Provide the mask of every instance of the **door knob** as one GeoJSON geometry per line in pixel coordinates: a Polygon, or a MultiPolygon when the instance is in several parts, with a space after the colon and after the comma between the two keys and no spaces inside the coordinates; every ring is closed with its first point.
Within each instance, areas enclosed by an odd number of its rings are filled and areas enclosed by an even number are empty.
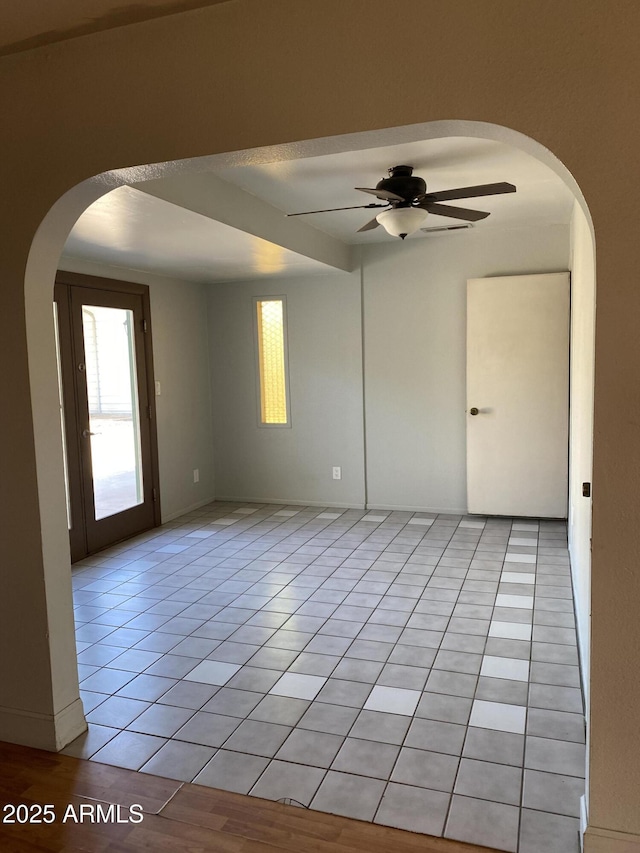
{"type": "Polygon", "coordinates": [[[476,407],[472,407],[469,411],[470,415],[475,416],[479,414],[479,409],[476,407]]]}
{"type": "Polygon", "coordinates": [[[88,429],[84,429],[82,432],[82,436],[84,439],[94,435],[96,434],[92,432],[88,429]]]}

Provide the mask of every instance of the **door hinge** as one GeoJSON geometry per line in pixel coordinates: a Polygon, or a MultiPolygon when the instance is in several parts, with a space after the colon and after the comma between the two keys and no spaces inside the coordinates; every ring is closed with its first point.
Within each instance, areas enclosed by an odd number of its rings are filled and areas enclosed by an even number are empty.
{"type": "Polygon", "coordinates": [[[142,329],[144,333],[147,333],[148,331],[148,324],[146,319],[143,319],[142,322],[142,329]]]}
{"type": "Polygon", "coordinates": [[[147,416],[150,421],[152,418],[152,410],[151,405],[148,405],[147,408],[147,416]]]}
{"type": "Polygon", "coordinates": [[[157,502],[157,490],[156,488],[152,488],[152,498],[153,502],[157,502]]]}

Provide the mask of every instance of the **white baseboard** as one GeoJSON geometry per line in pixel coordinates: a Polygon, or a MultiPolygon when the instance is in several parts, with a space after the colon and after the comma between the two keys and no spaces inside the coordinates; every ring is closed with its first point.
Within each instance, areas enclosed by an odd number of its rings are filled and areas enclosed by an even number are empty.
{"type": "Polygon", "coordinates": [[[314,501],[310,500],[304,501],[297,499],[267,498],[265,497],[228,496],[217,495],[215,500],[222,502],[270,504],[279,505],[326,507],[349,509],[363,509],[366,507],[361,503],[352,503],[325,501],[314,501]]]}
{"type": "Polygon", "coordinates": [[[55,715],[8,708],[0,708],[0,740],[50,751],[59,751],[84,732],[87,728],[82,702],[80,697],[55,715]]]}
{"type": "Polygon", "coordinates": [[[209,504],[215,502],[216,498],[214,497],[209,497],[180,510],[166,515],[163,514],[161,522],[163,524],[167,523],[182,516],[209,504]]]}
{"type": "Polygon", "coordinates": [[[583,841],[583,847],[584,853],[640,853],[640,835],[620,832],[589,826],[588,826],[584,834],[583,841]]]}
{"type": "Polygon", "coordinates": [[[370,503],[365,504],[359,503],[348,503],[340,502],[291,499],[238,496],[225,496],[217,495],[215,501],[275,504],[273,505],[313,506],[365,510],[374,510],[440,513],[459,515],[467,515],[467,509],[457,508],[427,507],[423,506],[370,503]]]}
{"type": "Polygon", "coordinates": [[[580,822],[579,827],[581,853],[584,853],[584,837],[588,824],[587,798],[586,795],[582,795],[579,800],[579,807],[580,811],[579,818],[580,822]]]}
{"type": "Polygon", "coordinates": [[[372,510],[402,511],[411,512],[426,512],[440,514],[462,515],[466,516],[468,513],[467,509],[455,508],[430,507],[411,505],[402,505],[375,503],[367,503],[366,508],[372,510]]]}

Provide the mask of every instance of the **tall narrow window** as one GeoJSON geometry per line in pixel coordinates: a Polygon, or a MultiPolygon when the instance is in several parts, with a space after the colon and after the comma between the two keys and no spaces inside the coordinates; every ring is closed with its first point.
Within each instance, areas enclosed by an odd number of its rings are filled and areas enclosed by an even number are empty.
{"type": "Polygon", "coordinates": [[[262,425],[276,425],[285,426],[289,425],[289,418],[287,398],[285,306],[283,298],[275,299],[256,299],[256,317],[260,402],[260,421],[262,425]]]}

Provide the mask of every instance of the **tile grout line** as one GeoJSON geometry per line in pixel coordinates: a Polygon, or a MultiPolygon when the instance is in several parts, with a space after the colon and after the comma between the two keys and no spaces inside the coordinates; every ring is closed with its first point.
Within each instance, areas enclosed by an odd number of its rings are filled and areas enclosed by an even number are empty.
{"type": "MultiPolygon", "coordinates": [[[[419,539],[415,539],[407,544],[412,544],[413,546],[410,550],[404,551],[400,550],[396,552],[391,551],[390,548],[393,544],[395,540],[399,538],[402,542],[402,535],[408,533],[408,519],[405,519],[401,525],[393,527],[391,531],[389,531],[386,543],[383,541],[379,541],[375,542],[376,548],[371,550],[378,550],[378,555],[368,567],[363,569],[360,576],[360,580],[356,580],[352,586],[350,592],[346,591],[346,595],[342,599],[343,602],[354,590],[362,579],[366,576],[368,572],[379,570],[379,571],[383,571],[382,564],[385,562],[379,558],[385,553],[398,553],[403,559],[396,564],[394,561],[388,561],[396,568],[398,564],[400,567],[398,571],[394,571],[395,579],[387,588],[387,592],[382,595],[389,595],[388,591],[393,584],[397,582],[398,577],[404,572],[406,568],[410,568],[409,560],[420,546],[425,544],[428,540],[427,535],[429,531],[426,531],[419,539]]],[[[321,589],[325,581],[336,574],[344,564],[346,562],[351,559],[356,559],[358,550],[370,540],[381,527],[380,525],[376,525],[368,536],[363,536],[364,531],[358,533],[358,539],[360,540],[358,544],[354,541],[347,543],[342,543],[346,546],[345,549],[349,551],[349,556],[346,556],[337,566],[333,567],[333,572],[329,575],[320,575],[315,577],[322,577],[323,579],[321,583],[315,586],[300,584],[295,584],[296,578],[307,573],[310,566],[314,564],[316,557],[314,559],[310,559],[308,563],[303,562],[295,565],[300,566],[295,573],[292,573],[292,577],[283,588],[283,589],[289,586],[294,586],[307,587],[313,590],[312,595],[319,589],[321,589]]],[[[294,526],[290,525],[286,522],[279,524],[276,529],[286,528],[286,531],[280,530],[281,533],[286,532],[286,536],[279,536],[275,543],[272,539],[270,543],[270,548],[272,548],[279,542],[284,541],[292,536],[301,535],[304,537],[304,541],[296,543],[289,543],[289,545],[296,545],[298,546],[291,551],[288,556],[296,553],[302,549],[308,542],[312,542],[318,535],[320,533],[330,527],[332,525],[327,525],[322,528],[314,528],[305,530],[302,534],[303,529],[313,520],[310,519],[300,519],[301,523],[294,526]],[[297,530],[301,533],[296,534],[297,530]]],[[[478,546],[484,532],[479,535],[479,539],[473,554],[466,569],[466,573],[459,587],[457,587],[457,596],[451,609],[446,626],[442,632],[442,636],[439,644],[436,650],[436,656],[442,649],[442,644],[444,637],[448,632],[449,627],[455,611],[455,607],[460,603],[459,600],[462,589],[471,569],[471,564],[475,558],[478,552],[478,546]]],[[[440,561],[447,556],[447,551],[450,547],[452,541],[455,537],[456,533],[460,530],[460,522],[458,522],[458,527],[450,527],[450,531],[444,548],[438,548],[440,551],[440,556],[435,566],[428,566],[432,570],[428,576],[424,575],[422,577],[427,577],[427,581],[422,587],[423,592],[428,588],[434,577],[438,577],[436,573],[439,568],[447,568],[440,566],[440,561]]],[[[380,605],[380,601],[378,604],[373,606],[373,610],[363,622],[363,626],[357,634],[348,638],[350,642],[346,650],[341,656],[344,661],[346,652],[351,648],[352,644],[358,641],[360,635],[366,626],[373,624],[380,624],[384,625],[384,623],[371,623],[371,618],[373,614],[378,608],[380,605]]],[[[353,519],[351,524],[344,529],[342,531],[333,541],[335,543],[339,543],[344,536],[348,536],[350,531],[359,524],[363,517],[361,513],[359,518],[353,519]]],[[[221,543],[223,548],[225,542],[230,542],[239,535],[242,536],[247,527],[246,526],[231,534],[231,530],[226,536],[218,538],[218,548],[221,543]]],[[[417,598],[409,597],[413,599],[414,603],[411,611],[405,611],[408,615],[404,623],[404,628],[400,627],[401,629],[400,634],[406,628],[411,618],[411,616],[416,614],[417,602],[422,600],[422,596],[420,594],[417,598]]],[[[389,659],[393,651],[397,646],[402,645],[398,641],[399,638],[390,642],[391,648],[383,661],[381,661],[383,667],[389,664],[389,659]]],[[[296,614],[300,609],[309,603],[311,595],[308,595],[304,598],[298,600],[302,602],[295,610],[288,612],[290,618],[296,614]]],[[[179,573],[184,567],[193,563],[198,559],[197,552],[192,552],[197,555],[189,562],[182,564],[178,563],[174,573],[179,573]]],[[[434,671],[439,672],[447,672],[450,670],[434,670],[433,665],[429,666],[429,676],[428,674],[427,679],[420,692],[423,693],[431,691],[425,691],[426,684],[431,675],[434,671]]],[[[328,620],[335,617],[328,615],[324,619],[321,625],[318,626],[314,632],[314,636],[318,636],[318,633],[328,620]]],[[[183,612],[188,609],[193,603],[202,599],[207,593],[205,593],[191,602],[186,603],[184,608],[178,612],[183,612]]],[[[233,553],[239,553],[246,548],[250,547],[251,542],[247,543],[243,543],[241,548],[237,549],[231,554],[231,558],[233,558],[233,553]]],[[[252,616],[247,619],[238,622],[235,630],[239,630],[242,626],[247,624],[253,616],[252,616]]],[[[408,729],[399,747],[398,754],[396,757],[396,762],[406,740],[408,729]]],[[[343,735],[343,743],[350,735],[356,721],[354,721],[344,737],[343,735]]],[[[197,577],[203,577],[210,572],[210,567],[204,566],[204,571],[200,573],[197,577]]],[[[230,574],[228,580],[232,579],[237,574],[244,569],[239,568],[230,574]]],[[[259,650],[264,649],[268,640],[263,640],[256,649],[259,650]]],[[[154,582],[148,589],[155,585],[162,585],[162,578],[158,578],[154,582]]],[[[262,579],[257,579],[248,587],[247,592],[256,584],[261,583],[262,579]]],[[[488,640],[488,633],[485,637],[483,652],[483,658],[486,651],[486,647],[488,640]]],[[[393,768],[388,775],[385,785],[390,784],[390,777],[393,772],[393,768]]],[[[371,640],[367,640],[367,642],[388,642],[385,640],[380,640],[375,639],[371,640]]],[[[144,673],[144,670],[138,673],[134,673],[132,680],[136,678],[139,675],[144,673]]],[[[498,579],[498,583],[501,583],[500,578],[504,569],[504,560],[503,562],[503,566],[498,579]]],[[[245,662],[240,664],[240,668],[251,661],[249,657],[245,662]]],[[[328,545],[320,553],[324,553],[329,547],[337,547],[334,545],[328,545]]],[[[476,692],[477,690],[480,676],[476,675],[476,692]]],[[[530,645],[529,661],[530,667],[532,662],[531,657],[531,650],[532,646],[530,645]]],[[[261,522],[257,518],[252,526],[256,526],[261,522]]],[[[233,600],[231,603],[223,606],[223,609],[233,605],[233,600]]],[[[162,634],[162,625],[159,625],[157,629],[162,634]]],[[[259,608],[254,611],[254,616],[261,611],[259,608]]],[[[468,722],[467,724],[467,730],[465,733],[465,743],[468,732],[468,722]]],[[[303,651],[302,647],[301,649],[297,650],[299,656],[303,651]]],[[[448,587],[444,586],[443,589],[453,589],[456,587],[448,587]]],[[[434,695],[456,695],[452,694],[443,693],[434,695]]],[[[223,557],[222,562],[223,563],[230,557],[223,557]]],[[[442,544],[442,539],[437,539],[439,545],[442,544]]],[[[188,583],[193,582],[193,578],[189,577],[188,583]]],[[[120,584],[116,584],[112,589],[117,589],[120,584]]],[[[462,752],[461,755],[458,759],[458,767],[461,760],[462,752]]],[[[267,572],[262,577],[264,578],[268,576],[269,572],[267,572]]],[[[290,667],[297,658],[297,657],[288,665],[290,667]]],[[[156,600],[159,602],[166,600],[161,598],[156,600]]],[[[360,658],[349,658],[349,660],[357,660],[360,658]]],[[[93,571],[93,577],[95,577],[96,568],[93,571]]],[[[268,553],[269,548],[267,551],[262,551],[262,554],[268,553]]],[[[222,585],[223,581],[221,583],[216,585],[216,587],[222,585]]],[[[170,619],[164,621],[172,621],[173,615],[170,619]]],[[[331,677],[332,673],[328,674],[327,678],[331,677]]],[[[390,519],[391,515],[387,515],[387,519],[390,519]]],[[[141,612],[148,612],[149,608],[141,612]]],[[[360,708],[360,713],[362,713],[363,707],[360,708]]],[[[442,577],[450,577],[447,575],[442,575],[442,577]]],[[[334,609],[334,611],[341,605],[338,605],[334,609]]],[[[181,538],[178,534],[176,538],[180,539],[181,538]]],[[[491,624],[492,619],[490,619],[488,624],[491,624]]],[[[258,540],[263,536],[257,536],[258,540]]],[[[171,558],[168,558],[167,562],[170,562],[171,558]]],[[[327,768],[325,771],[325,776],[328,771],[327,768]]],[[[188,637],[193,636],[192,632],[188,637]]],[[[154,665],[149,663],[149,667],[154,665]]],[[[457,670],[452,670],[454,674],[457,670]]],[[[366,700],[362,703],[366,705],[366,700]]],[[[414,714],[412,719],[416,719],[414,714]]],[[[430,565],[428,564],[418,564],[421,565],[430,565]]],[[[286,556],[284,561],[285,563],[287,558],[286,556]]],[[[416,666],[416,664],[407,664],[416,666]]],[[[401,785],[406,783],[397,783],[401,785]]],[[[450,799],[453,795],[453,792],[450,796],[450,799]]],[[[469,550],[467,549],[458,549],[461,550],[469,550]]],[[[189,585],[186,583],[185,588],[189,585]]],[[[98,593],[97,597],[101,594],[96,591],[98,593]]],[[[411,574],[410,570],[407,574],[411,574]]],[[[432,600],[436,601],[439,599],[434,599],[432,600]]],[[[182,640],[177,643],[179,645],[182,640]]],[[[107,669],[110,667],[102,667],[107,669]]],[[[193,712],[197,714],[197,710],[193,712]]],[[[371,542],[372,546],[375,543],[371,542]]],[[[231,633],[231,638],[234,632],[231,633]]],[[[108,640],[108,635],[105,636],[108,640]]],[[[225,640],[220,641],[225,643],[225,640]]],[[[372,690],[374,685],[371,685],[372,690]]],[[[215,551],[217,547],[212,550],[215,551]]],[[[450,549],[454,551],[457,549],[450,549]]],[[[268,531],[266,535],[269,535],[268,531]]],[[[237,544],[241,544],[239,541],[237,544]]],[[[210,551],[204,553],[210,553],[210,551]]],[[[453,578],[456,576],[450,576],[453,578]]],[[[100,643],[99,639],[97,642],[100,643]]],[[[464,747],[462,747],[463,752],[464,747]]],[[[180,588],[184,587],[176,587],[180,588]]],[[[426,648],[430,647],[422,647],[426,648]]]]}

